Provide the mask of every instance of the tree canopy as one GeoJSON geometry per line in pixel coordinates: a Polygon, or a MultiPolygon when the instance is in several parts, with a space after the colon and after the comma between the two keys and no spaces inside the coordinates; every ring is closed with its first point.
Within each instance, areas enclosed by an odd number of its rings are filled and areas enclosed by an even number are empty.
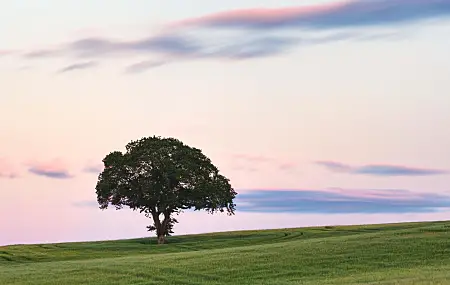
{"type": "Polygon", "coordinates": [[[158,243],[166,243],[166,237],[173,232],[173,225],[178,222],[173,216],[187,209],[204,210],[212,214],[219,212],[225,212],[229,215],[233,215],[235,210],[233,200],[237,194],[229,183],[229,179],[219,173],[218,169],[200,149],[191,147],[174,138],[165,138],[154,136],[144,138],[128,143],[124,153],[117,151],[111,152],[103,159],[104,169],[99,175],[96,187],[97,200],[101,209],[106,209],[111,204],[117,209],[121,209],[125,206],[145,214],[148,218],[152,219],[153,224],[147,227],[149,231],[155,231],[158,238],[158,243]]]}

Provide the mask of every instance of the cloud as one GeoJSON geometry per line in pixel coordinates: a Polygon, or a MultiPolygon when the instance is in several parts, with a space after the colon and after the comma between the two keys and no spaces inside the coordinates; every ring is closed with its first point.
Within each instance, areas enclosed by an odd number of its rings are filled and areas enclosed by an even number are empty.
{"type": "Polygon", "coordinates": [[[188,32],[181,32],[170,35],[159,35],[131,40],[118,40],[99,38],[86,38],[62,45],[54,50],[33,51],[22,55],[24,59],[54,58],[63,57],[68,57],[72,59],[101,59],[123,56],[131,57],[136,56],[154,56],[166,58],[163,60],[159,59],[140,62],[131,65],[126,68],[126,73],[136,73],[147,69],[161,66],[168,62],[197,59],[226,59],[239,60],[268,57],[282,54],[300,45],[320,44],[347,39],[368,40],[367,36],[363,36],[359,33],[342,32],[331,35],[323,35],[315,33],[306,33],[300,36],[296,35],[282,36],[278,35],[237,33],[230,35],[224,35],[212,32],[195,36],[188,32]]]}
{"type": "Polygon", "coordinates": [[[42,162],[36,163],[37,162],[28,163],[28,172],[35,175],[55,179],[67,179],[75,177],[70,173],[66,165],[60,160],[52,160],[52,161],[41,163],[42,162]]]}
{"type": "Polygon", "coordinates": [[[18,177],[18,174],[13,166],[6,158],[1,158],[0,156],[0,179],[4,178],[5,179],[13,179],[18,177]]]}
{"type": "Polygon", "coordinates": [[[103,164],[98,163],[98,164],[89,163],[89,164],[82,170],[87,173],[97,174],[97,175],[102,172],[104,168],[103,164]]]}
{"type": "Polygon", "coordinates": [[[76,70],[86,69],[95,67],[99,64],[97,62],[93,61],[86,61],[88,62],[84,62],[72,64],[65,67],[59,70],[58,73],[63,73],[76,70]]]}
{"type": "Polygon", "coordinates": [[[99,206],[98,202],[94,201],[78,201],[71,204],[75,207],[80,208],[99,208],[99,206]]]}
{"type": "Polygon", "coordinates": [[[0,50],[0,57],[3,56],[11,55],[15,53],[15,51],[9,50],[0,50]]]}
{"type": "Polygon", "coordinates": [[[336,172],[351,172],[352,170],[353,169],[349,166],[338,162],[328,161],[317,161],[316,164],[324,167],[331,171],[336,172]]]}
{"type": "Polygon", "coordinates": [[[281,159],[267,156],[260,155],[244,154],[235,154],[231,156],[235,170],[254,172],[267,167],[280,171],[289,172],[296,170],[298,163],[291,161],[285,161],[281,159]]]}
{"type": "Polygon", "coordinates": [[[47,58],[52,57],[59,56],[63,55],[62,51],[58,50],[53,50],[47,49],[49,50],[37,50],[29,52],[24,53],[23,56],[25,58],[31,59],[38,58],[47,58]]]}
{"type": "Polygon", "coordinates": [[[92,37],[81,39],[61,45],[57,48],[45,50],[33,51],[22,55],[26,58],[57,57],[66,56],[74,58],[88,58],[109,56],[122,55],[144,54],[155,53],[161,54],[180,55],[194,54],[202,47],[196,44],[188,38],[178,35],[157,35],[133,40],[124,40],[101,38],[92,37]]]}
{"type": "MultiPolygon", "coordinates": [[[[279,55],[284,54],[300,46],[322,44],[345,40],[368,41],[366,40],[394,39],[403,32],[399,27],[408,24],[420,22],[425,20],[450,18],[450,0],[359,0],[316,5],[266,9],[251,9],[226,11],[170,23],[162,28],[158,34],[132,39],[124,39],[100,37],[83,38],[52,48],[30,51],[22,55],[24,59],[59,57],[96,61],[101,58],[112,60],[120,56],[127,56],[131,61],[133,57],[145,56],[148,60],[129,65],[124,71],[129,74],[142,72],[149,69],[161,66],[168,62],[198,59],[220,59],[245,60],[279,55]],[[157,59],[150,59],[151,55],[157,59]]],[[[88,67],[74,64],[61,70],[66,71],[88,67]]]]}
{"type": "Polygon", "coordinates": [[[319,161],[315,163],[324,167],[330,171],[335,172],[352,174],[361,175],[384,176],[426,176],[435,175],[448,174],[449,172],[445,170],[433,169],[417,168],[404,166],[392,165],[375,165],[351,166],[337,162],[327,161],[319,161]]]}
{"type": "Polygon", "coordinates": [[[411,192],[406,190],[363,190],[330,189],[326,190],[251,190],[239,194],[236,199],[237,211],[247,212],[274,213],[309,213],[332,214],[361,213],[371,214],[372,213],[416,213],[435,212],[446,208],[450,208],[450,196],[446,195],[418,193],[411,192]]]}
{"type": "MultiPolygon", "coordinates": [[[[411,192],[407,190],[389,189],[382,190],[374,189],[362,189],[358,190],[352,189],[330,188],[331,189],[315,190],[292,189],[290,190],[268,190],[252,189],[243,191],[237,190],[238,194],[235,200],[237,212],[274,213],[326,214],[366,214],[421,213],[436,212],[450,208],[450,195],[432,194],[411,192]]],[[[73,203],[73,207],[86,208],[98,208],[98,202],[89,200],[87,201],[80,201],[73,203]]]]}
{"type": "Polygon", "coordinates": [[[353,171],[356,174],[363,174],[385,176],[424,176],[433,175],[446,174],[448,171],[433,169],[414,168],[401,166],[379,165],[368,165],[366,166],[359,167],[353,171]]]}
{"type": "Polygon", "coordinates": [[[278,165],[278,169],[280,170],[287,171],[295,170],[296,169],[298,165],[296,163],[292,162],[283,162],[285,163],[281,163],[278,165]]]}
{"type": "Polygon", "coordinates": [[[182,21],[173,25],[175,27],[184,27],[188,26],[222,28],[231,28],[253,30],[284,29],[289,28],[314,29],[318,30],[344,28],[376,26],[388,26],[392,25],[450,16],[450,0],[356,0],[306,6],[268,9],[251,9],[228,11],[182,21]]]}
{"type": "Polygon", "coordinates": [[[159,67],[168,63],[169,62],[163,61],[157,61],[149,60],[147,61],[142,61],[128,66],[125,71],[127,73],[133,74],[137,73],[141,73],[150,69],[154,68],[159,67]]]}
{"type": "Polygon", "coordinates": [[[275,159],[271,157],[259,155],[243,154],[236,154],[232,155],[232,157],[233,160],[244,161],[251,163],[270,163],[275,161],[275,159]]]}

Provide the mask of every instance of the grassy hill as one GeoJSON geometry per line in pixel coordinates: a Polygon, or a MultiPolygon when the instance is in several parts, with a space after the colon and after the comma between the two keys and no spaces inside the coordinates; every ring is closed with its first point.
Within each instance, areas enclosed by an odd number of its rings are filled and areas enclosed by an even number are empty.
{"type": "Polygon", "coordinates": [[[303,228],[257,231],[230,232],[171,237],[168,245],[158,246],[153,239],[139,239],[97,242],[32,245],[21,245],[0,247],[0,285],[27,284],[97,284],[243,284],[402,284],[450,284],[450,222],[419,223],[303,228]]]}

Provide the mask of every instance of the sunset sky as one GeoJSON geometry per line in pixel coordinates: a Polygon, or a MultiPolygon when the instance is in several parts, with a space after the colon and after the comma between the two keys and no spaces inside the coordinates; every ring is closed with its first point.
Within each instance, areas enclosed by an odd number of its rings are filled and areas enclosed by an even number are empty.
{"type": "Polygon", "coordinates": [[[0,211],[0,245],[6,244],[115,239],[148,236],[146,226],[151,222],[142,215],[128,210],[99,210],[94,189],[104,156],[114,150],[122,151],[128,142],[146,136],[174,137],[203,151],[230,181],[238,193],[236,215],[232,217],[194,212],[182,213],[175,228],[176,234],[318,225],[372,223],[450,219],[450,0],[361,0],[357,1],[279,0],[164,0],[87,0],[71,1],[49,0],[3,0],[0,12],[0,195],[3,202],[0,211]]]}

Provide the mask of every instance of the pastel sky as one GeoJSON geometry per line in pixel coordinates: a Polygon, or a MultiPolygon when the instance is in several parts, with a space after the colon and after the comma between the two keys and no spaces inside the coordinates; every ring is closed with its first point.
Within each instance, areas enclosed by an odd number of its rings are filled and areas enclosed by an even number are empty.
{"type": "Polygon", "coordinates": [[[49,0],[3,0],[0,9],[0,183],[0,244],[34,243],[129,238],[148,236],[145,226],[151,222],[142,215],[128,210],[99,210],[94,189],[104,156],[113,150],[123,150],[128,141],[155,135],[174,137],[203,150],[229,179],[238,193],[236,215],[232,217],[194,212],[182,213],[175,228],[176,234],[318,225],[353,224],[449,219],[450,210],[450,0],[357,0],[353,1],[249,0],[164,0],[87,0],[71,1],[49,0]]]}

